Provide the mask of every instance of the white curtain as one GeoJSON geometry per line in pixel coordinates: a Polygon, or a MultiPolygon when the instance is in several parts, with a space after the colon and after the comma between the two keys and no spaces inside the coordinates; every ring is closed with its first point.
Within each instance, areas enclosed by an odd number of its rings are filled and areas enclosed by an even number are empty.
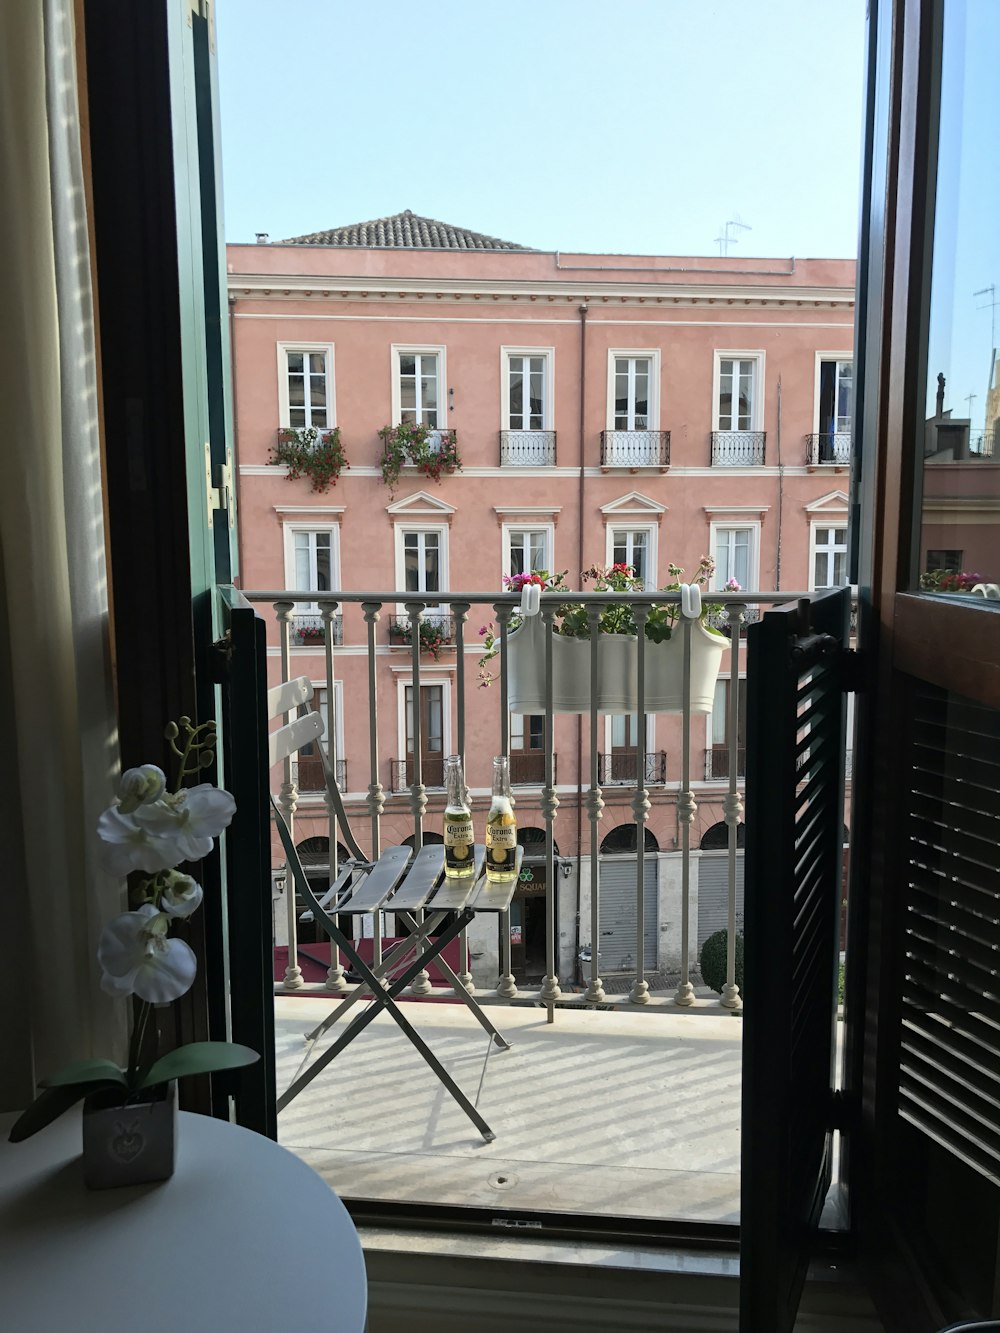
{"type": "Polygon", "coordinates": [[[125,1008],[99,993],[94,952],[101,925],[122,907],[121,886],[100,874],[95,862],[97,816],[111,798],[118,760],[112,689],[95,341],[72,0],[0,5],[0,387],[6,428],[0,489],[0,726],[4,779],[0,813],[0,866],[7,879],[0,901],[0,1058],[0,1109],[14,1109],[30,1098],[33,1080],[72,1059],[121,1053],[125,1008]]]}

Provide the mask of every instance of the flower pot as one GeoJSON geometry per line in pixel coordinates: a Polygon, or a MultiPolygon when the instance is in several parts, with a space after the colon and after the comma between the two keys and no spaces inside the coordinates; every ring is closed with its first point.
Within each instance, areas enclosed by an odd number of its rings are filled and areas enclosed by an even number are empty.
{"type": "MultiPolygon", "coordinates": [[[[545,629],[539,616],[528,616],[508,638],[509,706],[513,713],[537,714],[545,712],[545,629]]],[[[633,636],[602,634],[598,639],[599,675],[596,692],[598,712],[620,714],[637,711],[637,639],[633,636]]],[[[553,712],[589,714],[591,706],[591,641],[556,634],[552,639],[553,679],[553,712]]],[[[649,713],[683,710],[683,632],[679,629],[664,643],[645,642],[645,711],[649,713]]],[[[712,707],[716,683],[727,639],[710,631],[699,620],[692,628],[691,676],[691,712],[709,712],[712,707]]]]}
{"type": "Polygon", "coordinates": [[[85,1100],[83,1110],[83,1156],[84,1180],[87,1188],[98,1189],[158,1182],[169,1178],[174,1173],[177,1111],[177,1089],[175,1080],[143,1091],[144,1101],[121,1104],[121,1093],[114,1089],[91,1094],[85,1100]]]}

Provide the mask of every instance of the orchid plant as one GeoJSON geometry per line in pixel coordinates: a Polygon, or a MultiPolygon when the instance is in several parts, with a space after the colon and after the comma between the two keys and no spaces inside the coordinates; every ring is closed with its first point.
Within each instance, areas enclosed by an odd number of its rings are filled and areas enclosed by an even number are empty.
{"type": "Polygon", "coordinates": [[[121,777],[117,800],[98,819],[102,867],[116,878],[142,872],[131,892],[135,908],[110,920],[100,936],[97,952],[103,991],[114,996],[134,996],[137,1002],[126,1068],[104,1058],[81,1061],[42,1081],[43,1091],[11,1128],[10,1142],[22,1141],[37,1132],[86,1095],[105,1090],[120,1091],[123,1105],[142,1100],[145,1091],[177,1077],[242,1067],[260,1058],[251,1048],[228,1042],[195,1042],[175,1049],[158,1060],[149,1024],[153,1007],[173,1002],[189,991],[198,970],[195,954],[187,942],[169,932],[194,913],[204,899],[201,885],[177,866],[201,860],[211,851],[216,837],[229,825],[236,808],[231,793],[207,783],[185,786],[185,782],[214,761],[215,722],[194,726],[188,717],[167,726],[165,736],[179,761],[176,789],[168,792],[164,771],[151,763],[127,770],[121,777]]]}
{"type": "MultiPolygon", "coordinates": [[[[645,592],[645,582],[628,563],[616,563],[608,567],[595,565],[582,572],[583,585],[592,584],[594,592],[645,592]]],[[[645,637],[654,644],[668,640],[681,613],[679,602],[652,603],[645,624],[645,637]]],[[[590,625],[586,605],[568,603],[555,610],[554,632],[565,636],[590,639],[590,625]]],[[[598,633],[636,635],[637,629],[631,604],[611,602],[600,611],[598,633]]],[[[504,578],[505,589],[518,592],[525,584],[537,583],[546,591],[566,589],[565,574],[550,575],[546,570],[504,578]]],[[[491,621],[479,630],[485,651],[479,662],[481,688],[487,687],[494,681],[487,664],[500,652],[500,639],[491,621]]],[[[693,582],[700,587],[708,586],[715,571],[715,560],[702,555],[693,582]]],[[[666,592],[679,592],[684,572],[680,566],[669,564],[668,571],[672,581],[660,590],[666,592]]],[[[701,619],[721,610],[718,605],[702,603],[701,619]]],[[[740,585],[731,579],[725,586],[725,591],[740,591],[740,585]]],[[[509,623],[511,633],[520,625],[520,616],[514,615],[509,623]]]]}

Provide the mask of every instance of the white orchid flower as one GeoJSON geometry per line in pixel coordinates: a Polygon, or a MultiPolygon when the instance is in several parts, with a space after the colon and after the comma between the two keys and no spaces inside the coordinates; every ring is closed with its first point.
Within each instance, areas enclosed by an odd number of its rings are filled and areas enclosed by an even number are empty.
{"type": "Polygon", "coordinates": [[[141,805],[159,800],[166,790],[166,776],[160,768],[151,764],[129,769],[121,775],[118,794],[118,809],[124,814],[131,813],[141,805]]]}
{"type": "Polygon", "coordinates": [[[152,874],[171,868],[184,858],[175,841],[154,835],[137,823],[133,814],[121,812],[118,807],[111,807],[99,817],[97,832],[103,845],[101,851],[101,864],[108,873],[116,877],[123,877],[132,871],[139,870],[152,874]]]}
{"type": "Polygon", "coordinates": [[[165,935],[170,919],[149,903],[134,911],[125,913],[112,920],[105,928],[100,938],[97,954],[103,973],[101,981],[102,989],[113,995],[135,994],[142,1000],[155,1004],[170,1003],[188,991],[196,977],[197,963],[194,953],[185,942],[165,935]]]}
{"type": "Polygon", "coordinates": [[[161,911],[172,917],[181,918],[189,916],[198,908],[203,898],[203,889],[191,876],[175,871],[170,871],[165,877],[166,885],[160,899],[161,911]]]}
{"type": "Polygon", "coordinates": [[[236,808],[235,800],[229,792],[209,784],[200,784],[165,796],[154,803],[140,806],[133,815],[137,824],[155,838],[168,841],[181,852],[170,865],[182,860],[193,861],[200,859],[211,851],[213,841],[230,823],[236,808]]]}

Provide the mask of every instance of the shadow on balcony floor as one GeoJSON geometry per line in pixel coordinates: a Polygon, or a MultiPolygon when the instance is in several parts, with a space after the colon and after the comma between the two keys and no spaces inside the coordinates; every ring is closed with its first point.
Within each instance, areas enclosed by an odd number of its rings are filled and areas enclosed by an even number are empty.
{"type": "MultiPolygon", "coordinates": [[[[489,1014],[513,1044],[508,1052],[493,1046],[464,1006],[408,1004],[405,1013],[491,1124],[497,1141],[486,1145],[390,1018],[382,1013],[279,1117],[279,1141],[318,1170],[343,1197],[726,1223],[739,1221],[741,1022],[713,1006],[686,1013],[558,1010],[551,1026],[543,1009],[493,1006],[489,1014]]],[[[275,1001],[278,1091],[290,1083],[304,1051],[303,1032],[330,1010],[328,1001],[278,997],[275,1001]]]]}

